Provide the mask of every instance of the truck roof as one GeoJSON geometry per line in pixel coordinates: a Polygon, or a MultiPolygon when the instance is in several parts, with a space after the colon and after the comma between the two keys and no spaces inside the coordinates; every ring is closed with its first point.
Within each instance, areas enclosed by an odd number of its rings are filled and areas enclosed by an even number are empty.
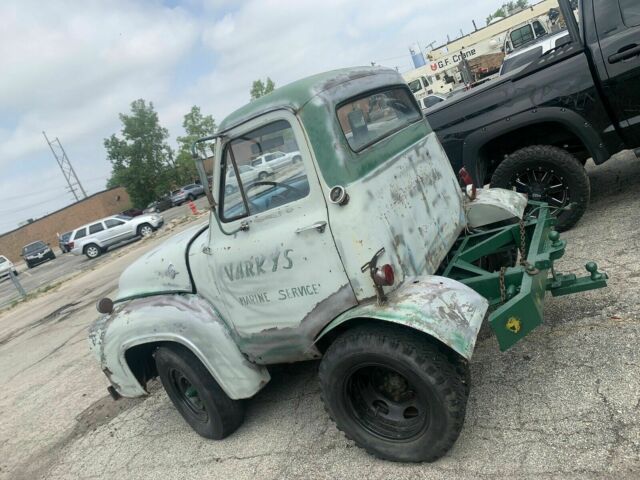
{"type": "MultiPolygon", "coordinates": [[[[278,88],[272,92],[249,103],[228,115],[220,124],[218,132],[221,133],[264,113],[277,109],[289,109],[297,112],[314,97],[335,87],[355,80],[373,76],[388,76],[387,80],[389,84],[394,83],[404,83],[401,76],[393,69],[381,67],[353,67],[326,72],[307,77],[278,88]]],[[[337,95],[335,100],[340,101],[337,95]]]]}

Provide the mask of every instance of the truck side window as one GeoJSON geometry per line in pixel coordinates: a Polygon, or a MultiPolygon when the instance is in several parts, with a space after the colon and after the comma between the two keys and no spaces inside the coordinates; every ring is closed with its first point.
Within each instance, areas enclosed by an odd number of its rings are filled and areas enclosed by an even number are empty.
{"type": "Polygon", "coordinates": [[[74,240],[76,240],[82,238],[86,236],[86,228],[82,228],[82,229],[77,230],[75,236],[74,235],[74,240]]]}
{"type": "Polygon", "coordinates": [[[104,223],[108,229],[111,228],[124,224],[124,222],[119,220],[113,219],[106,219],[104,223]]]}
{"type": "Polygon", "coordinates": [[[223,221],[230,221],[279,207],[303,198],[309,194],[309,182],[291,124],[285,120],[278,120],[235,138],[226,145],[221,165],[220,216],[223,221]],[[234,161],[239,173],[239,179],[235,176],[234,161]],[[278,159],[277,163],[268,159],[278,159]],[[256,158],[265,159],[257,162],[256,158]]]}
{"type": "Polygon", "coordinates": [[[640,2],[637,0],[618,0],[624,23],[627,27],[640,26],[640,2]]]}
{"type": "Polygon", "coordinates": [[[533,31],[531,25],[528,24],[511,32],[510,36],[513,47],[515,49],[528,42],[534,40],[534,36],[533,31]]]}
{"type": "Polygon", "coordinates": [[[94,234],[104,230],[104,225],[103,227],[102,223],[97,223],[90,226],[89,227],[89,234],[94,234]]]}
{"type": "Polygon", "coordinates": [[[533,23],[533,28],[537,37],[540,37],[546,35],[547,33],[542,24],[537,20],[536,19],[533,23]]]}
{"type": "Polygon", "coordinates": [[[351,100],[341,106],[337,110],[337,114],[341,128],[351,148],[357,153],[368,146],[421,119],[422,115],[413,102],[407,88],[397,87],[351,100]]]}

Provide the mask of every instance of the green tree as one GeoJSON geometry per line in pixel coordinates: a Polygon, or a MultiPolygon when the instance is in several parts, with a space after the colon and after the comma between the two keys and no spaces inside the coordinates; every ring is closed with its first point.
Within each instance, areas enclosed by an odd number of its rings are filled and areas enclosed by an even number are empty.
{"type": "Polygon", "coordinates": [[[182,125],[186,135],[176,138],[179,145],[176,160],[176,176],[180,183],[187,183],[192,181],[197,178],[197,172],[194,161],[191,154],[191,147],[194,142],[200,138],[211,135],[215,132],[216,126],[214,118],[210,115],[203,115],[199,106],[193,106],[190,111],[184,117],[182,125]]]}
{"type": "Polygon", "coordinates": [[[111,176],[107,183],[108,187],[119,185],[125,187],[131,198],[133,205],[137,207],[144,207],[150,202],[168,192],[171,182],[171,174],[174,167],[173,162],[173,152],[166,142],[169,136],[167,129],[161,127],[152,102],[147,103],[141,98],[131,103],[131,113],[118,115],[122,124],[121,136],[114,134],[104,140],[104,145],[107,152],[107,156],[112,165],[112,171],[111,176]]]}
{"type": "Polygon", "coordinates": [[[251,101],[252,101],[265,95],[272,92],[275,88],[274,82],[267,76],[265,83],[260,79],[253,81],[252,86],[250,90],[250,97],[251,101]]]}
{"type": "Polygon", "coordinates": [[[486,21],[487,25],[494,19],[498,17],[505,17],[509,15],[516,10],[523,9],[528,7],[528,0],[516,0],[514,1],[510,1],[505,3],[492,14],[487,17],[486,21]]]}

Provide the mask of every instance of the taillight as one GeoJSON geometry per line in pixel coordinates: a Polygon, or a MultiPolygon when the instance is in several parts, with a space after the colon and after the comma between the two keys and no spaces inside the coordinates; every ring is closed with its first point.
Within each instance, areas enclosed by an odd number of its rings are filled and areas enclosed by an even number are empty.
{"type": "Polygon", "coordinates": [[[393,285],[395,279],[393,267],[389,264],[386,264],[377,268],[374,275],[374,282],[378,285],[388,286],[393,285]]]}
{"type": "Polygon", "coordinates": [[[74,242],[68,242],[68,247],[69,249],[73,249],[74,247],[74,242]]]}

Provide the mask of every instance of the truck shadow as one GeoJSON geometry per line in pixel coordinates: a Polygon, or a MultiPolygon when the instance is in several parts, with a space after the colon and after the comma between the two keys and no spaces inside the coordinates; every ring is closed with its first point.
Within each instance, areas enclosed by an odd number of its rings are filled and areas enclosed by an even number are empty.
{"type": "Polygon", "coordinates": [[[640,178],[640,161],[631,151],[624,151],[612,158],[604,164],[597,166],[590,160],[586,166],[591,185],[591,202],[596,203],[600,202],[604,199],[637,190],[638,181],[640,178]]]}

